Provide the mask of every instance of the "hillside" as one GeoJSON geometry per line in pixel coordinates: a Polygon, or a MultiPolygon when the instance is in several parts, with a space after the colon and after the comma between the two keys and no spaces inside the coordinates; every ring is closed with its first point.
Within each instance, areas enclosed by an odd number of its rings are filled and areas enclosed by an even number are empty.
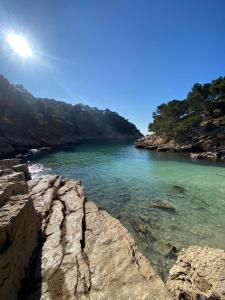
{"type": "Polygon", "coordinates": [[[215,158],[218,157],[223,157],[225,154],[225,77],[220,77],[209,83],[203,84],[195,83],[185,99],[181,100],[173,100],[158,106],[155,112],[153,112],[153,122],[149,124],[150,137],[149,136],[138,141],[137,147],[144,147],[153,150],[184,152],[213,152],[213,154],[208,154],[215,158]]]}
{"type": "Polygon", "coordinates": [[[80,104],[72,105],[59,101],[47,99],[36,98],[20,85],[14,85],[2,76],[0,78],[0,156],[13,154],[19,151],[24,151],[29,148],[34,148],[70,144],[82,139],[110,139],[133,138],[137,138],[142,135],[133,124],[116,113],[109,110],[101,110],[80,104]]]}

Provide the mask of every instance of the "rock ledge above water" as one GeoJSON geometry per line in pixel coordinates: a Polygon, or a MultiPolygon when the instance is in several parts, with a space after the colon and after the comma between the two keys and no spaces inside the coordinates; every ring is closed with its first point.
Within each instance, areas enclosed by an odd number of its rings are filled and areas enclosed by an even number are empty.
{"type": "MultiPolygon", "coordinates": [[[[59,176],[45,176],[36,180],[20,181],[22,177],[15,181],[6,182],[4,174],[0,179],[0,184],[3,191],[2,201],[0,209],[1,220],[0,227],[0,299],[9,300],[17,299],[17,295],[19,291],[19,299],[40,299],[44,300],[57,299],[144,299],[161,300],[172,299],[164,284],[143,255],[139,252],[133,239],[123,225],[116,219],[112,217],[104,210],[99,210],[95,204],[87,201],[84,190],[79,180],[71,180],[63,179],[59,176]],[[15,188],[14,184],[26,185],[26,188],[15,188]],[[10,184],[6,194],[5,190],[6,184],[10,184]]],[[[15,173],[13,163],[8,160],[7,168],[12,171],[7,173],[13,178],[15,173]]],[[[21,171],[26,171],[19,162],[15,161],[21,171]]]]}

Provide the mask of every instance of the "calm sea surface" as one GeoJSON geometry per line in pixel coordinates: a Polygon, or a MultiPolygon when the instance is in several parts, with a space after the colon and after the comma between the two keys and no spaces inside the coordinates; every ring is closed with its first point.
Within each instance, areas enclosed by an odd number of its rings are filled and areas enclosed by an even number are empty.
{"type": "Polygon", "coordinates": [[[176,258],[176,251],[189,245],[208,245],[225,249],[225,162],[193,161],[187,156],[141,150],[135,149],[132,142],[120,142],[92,142],[76,146],[71,148],[34,157],[30,162],[34,176],[45,174],[60,174],[65,177],[80,179],[85,187],[89,200],[96,202],[98,206],[104,208],[125,225],[136,241],[140,249],[151,262],[161,275],[165,278],[169,268],[176,258]],[[176,210],[151,207],[154,203],[169,202],[176,210]]]}

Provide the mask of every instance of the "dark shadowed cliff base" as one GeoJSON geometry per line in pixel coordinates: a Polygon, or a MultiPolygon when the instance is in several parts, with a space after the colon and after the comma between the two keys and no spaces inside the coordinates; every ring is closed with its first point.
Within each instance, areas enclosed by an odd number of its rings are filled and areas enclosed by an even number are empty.
{"type": "Polygon", "coordinates": [[[118,114],[107,109],[101,110],[80,104],[73,105],[50,99],[44,99],[36,98],[32,95],[20,85],[12,85],[2,75],[0,77],[0,157],[12,156],[16,154],[25,152],[30,149],[34,148],[53,147],[69,145],[75,144],[86,139],[134,139],[142,136],[135,126],[126,119],[122,117],[118,114]]]}

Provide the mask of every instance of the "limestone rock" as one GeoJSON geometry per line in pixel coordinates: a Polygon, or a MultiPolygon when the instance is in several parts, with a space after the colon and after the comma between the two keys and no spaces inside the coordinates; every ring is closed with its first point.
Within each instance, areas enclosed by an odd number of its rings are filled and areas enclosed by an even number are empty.
{"type": "Polygon", "coordinates": [[[21,181],[18,181],[14,182],[9,182],[1,183],[0,186],[0,207],[5,204],[5,203],[11,196],[21,194],[27,194],[28,192],[28,187],[26,182],[21,181]]]}
{"type": "Polygon", "coordinates": [[[33,200],[33,204],[37,213],[42,229],[44,229],[46,222],[47,218],[49,214],[52,202],[55,196],[56,192],[60,185],[61,181],[61,177],[60,176],[50,175],[46,175],[48,176],[43,176],[43,177],[36,180],[32,180],[28,182],[28,184],[30,192],[30,196],[33,200]]]}
{"type": "Polygon", "coordinates": [[[139,252],[133,239],[123,225],[117,220],[109,215],[106,211],[98,209],[94,203],[86,202],[86,232],[85,252],[88,258],[91,282],[90,299],[144,299],[161,300],[171,299],[161,280],[150,265],[144,256],[139,252]]]}
{"type": "Polygon", "coordinates": [[[25,180],[30,180],[31,178],[28,168],[29,167],[25,164],[18,164],[13,166],[13,170],[16,172],[23,172],[25,176],[25,180]]]}
{"type": "Polygon", "coordinates": [[[175,299],[192,300],[200,299],[203,300],[225,300],[225,251],[220,249],[215,249],[207,247],[192,246],[181,251],[175,264],[170,271],[167,282],[167,286],[173,295],[175,299]]]}
{"type": "Polygon", "coordinates": [[[20,160],[16,158],[12,158],[14,159],[4,159],[0,160],[0,167],[5,169],[8,168],[13,168],[13,166],[20,164],[20,160]]]}
{"type": "Polygon", "coordinates": [[[17,294],[21,284],[21,280],[25,277],[25,270],[28,266],[32,253],[36,246],[37,240],[37,231],[36,214],[31,199],[27,196],[12,196],[0,209],[0,299],[9,300],[17,299],[17,294]]]}
{"type": "Polygon", "coordinates": [[[36,209],[44,215],[46,205],[36,206],[40,201],[40,197],[46,196],[47,190],[52,188],[55,196],[47,197],[49,215],[46,218],[45,224],[42,228],[45,239],[43,246],[37,257],[37,261],[33,279],[36,283],[36,289],[25,296],[29,299],[40,299],[44,300],[59,299],[139,299],[163,300],[171,299],[162,281],[144,257],[138,250],[133,240],[128,232],[119,221],[110,216],[106,211],[99,210],[95,204],[87,201],[80,181],[70,180],[63,180],[56,176],[46,176],[30,186],[30,194],[35,204],[36,209]],[[36,195],[39,200],[35,200],[36,195]]]}
{"type": "Polygon", "coordinates": [[[0,160],[0,166],[1,170],[0,177],[0,299],[9,300],[17,299],[17,294],[20,288],[22,279],[25,277],[25,270],[28,266],[33,252],[37,245],[38,233],[37,213],[34,208],[32,200],[28,195],[28,186],[26,181],[25,183],[25,173],[27,170],[24,165],[17,165],[21,162],[17,159],[9,159],[5,160],[0,160]]]}
{"type": "Polygon", "coordinates": [[[21,181],[25,181],[25,174],[22,172],[13,172],[13,173],[6,175],[0,177],[0,180],[6,182],[21,181]]]}

